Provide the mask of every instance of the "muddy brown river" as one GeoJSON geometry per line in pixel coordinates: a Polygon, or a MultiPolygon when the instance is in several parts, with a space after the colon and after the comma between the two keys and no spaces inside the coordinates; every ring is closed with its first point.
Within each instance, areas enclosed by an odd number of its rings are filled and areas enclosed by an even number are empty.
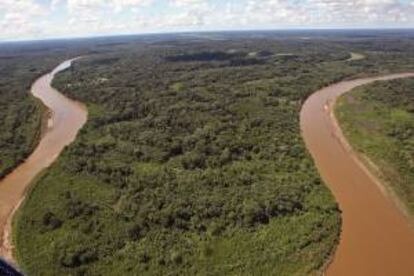
{"type": "MultiPolygon", "coordinates": [[[[409,221],[397,207],[393,200],[385,194],[378,180],[364,167],[345,139],[332,113],[333,104],[338,96],[358,86],[378,80],[385,80],[408,77],[414,77],[414,73],[410,73],[340,82],[315,92],[305,103],[301,112],[301,127],[306,144],[311,153],[324,180],[330,187],[340,205],[343,221],[340,243],[326,274],[337,276],[345,275],[362,276],[414,275],[414,230],[410,225],[409,221]]],[[[41,100],[49,109],[51,114],[47,126],[37,147],[27,160],[0,182],[0,255],[13,263],[11,236],[11,223],[14,212],[22,201],[26,191],[32,180],[44,169],[53,163],[66,145],[70,144],[75,138],[79,130],[87,121],[87,110],[83,104],[70,100],[51,87],[51,81],[55,74],[70,67],[72,59],[63,63],[50,73],[39,78],[32,86],[32,94],[41,100]]]]}
{"type": "Polygon", "coordinates": [[[370,83],[379,80],[389,80],[399,78],[414,77],[414,73],[406,73],[341,82],[317,91],[305,102],[301,112],[301,127],[304,139],[322,177],[332,191],[342,211],[343,224],[340,242],[332,261],[326,271],[326,275],[339,276],[345,275],[360,276],[394,276],[414,275],[414,229],[407,218],[392,199],[375,176],[368,171],[344,137],[333,114],[333,107],[338,96],[358,86],[370,83]]]}
{"type": "Polygon", "coordinates": [[[0,181],[0,256],[14,263],[12,254],[11,231],[11,223],[14,212],[22,201],[26,191],[32,180],[44,169],[51,165],[56,159],[65,147],[74,140],[79,130],[87,120],[87,109],[83,104],[74,101],[64,96],[51,87],[51,82],[55,74],[70,67],[72,60],[63,62],[50,73],[43,76],[36,80],[32,86],[31,91],[34,96],[40,99],[49,110],[50,115],[48,119],[47,128],[44,128],[40,142],[34,151],[25,162],[18,166],[15,170],[0,181]]]}

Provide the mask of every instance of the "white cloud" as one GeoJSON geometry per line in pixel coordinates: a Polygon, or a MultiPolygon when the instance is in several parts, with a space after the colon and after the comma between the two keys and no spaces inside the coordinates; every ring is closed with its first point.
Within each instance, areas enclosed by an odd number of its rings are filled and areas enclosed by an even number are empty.
{"type": "Polygon", "coordinates": [[[172,4],[173,4],[179,7],[185,7],[197,5],[206,5],[208,1],[204,0],[171,0],[172,4]]]}
{"type": "Polygon", "coordinates": [[[50,11],[48,6],[42,5],[33,0],[0,0],[0,38],[3,37],[17,38],[21,37],[38,35],[41,33],[41,29],[35,23],[36,19],[46,16],[50,11]]]}
{"type": "Polygon", "coordinates": [[[180,30],[184,28],[199,27],[205,26],[204,17],[199,15],[186,12],[176,14],[172,15],[164,15],[156,18],[152,17],[144,16],[137,16],[134,20],[129,27],[128,31],[135,32],[150,32],[154,30],[163,31],[169,31],[180,30]]]}
{"type": "Polygon", "coordinates": [[[329,27],[344,26],[342,27],[353,26],[383,26],[397,24],[407,22],[411,20],[411,27],[414,23],[414,11],[411,5],[403,3],[397,0],[313,0],[299,1],[277,0],[249,0],[242,13],[238,14],[244,18],[246,25],[261,25],[273,27],[287,27],[291,26],[298,27],[317,27],[322,26],[329,27]]]}
{"type": "Polygon", "coordinates": [[[73,13],[82,12],[86,10],[98,10],[103,8],[106,1],[104,0],[68,0],[67,3],[67,8],[69,12],[69,13],[73,13]]]}
{"type": "Polygon", "coordinates": [[[64,0],[52,0],[50,4],[50,6],[51,10],[55,10],[63,1],[64,0]]]}
{"type": "Polygon", "coordinates": [[[127,8],[132,8],[143,7],[150,6],[148,5],[152,4],[153,0],[111,0],[113,1],[109,1],[109,5],[113,7],[115,10],[115,12],[119,12],[127,8]]]}
{"type": "Polygon", "coordinates": [[[99,12],[103,9],[110,9],[116,12],[119,12],[126,8],[139,7],[147,6],[153,2],[153,0],[68,0],[68,10],[72,13],[74,13],[85,10],[93,10],[99,12]]]}
{"type": "Polygon", "coordinates": [[[0,0],[0,10],[4,13],[10,12],[14,12],[27,13],[31,15],[43,15],[45,14],[47,10],[47,6],[44,6],[40,4],[33,0],[0,0]]]}
{"type": "Polygon", "coordinates": [[[101,0],[0,0],[0,38],[16,37],[85,35],[169,31],[192,30],[275,28],[307,27],[384,27],[388,26],[401,27],[414,27],[414,0],[258,0],[101,0]]]}

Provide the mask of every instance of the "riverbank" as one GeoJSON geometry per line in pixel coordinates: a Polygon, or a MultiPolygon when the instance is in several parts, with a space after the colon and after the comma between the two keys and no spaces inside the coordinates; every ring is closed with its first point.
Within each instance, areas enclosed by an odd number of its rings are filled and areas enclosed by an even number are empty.
{"type": "Polygon", "coordinates": [[[331,85],[316,92],[305,102],[301,114],[301,126],[306,144],[313,157],[322,176],[333,192],[342,210],[343,225],[341,239],[333,260],[326,272],[327,275],[412,275],[414,271],[414,265],[411,260],[414,250],[414,230],[392,200],[381,191],[380,186],[376,179],[366,168],[346,140],[333,115],[333,107],[338,97],[356,87],[376,81],[410,77],[414,75],[414,74],[400,74],[346,81],[331,85]]]}
{"type": "Polygon", "coordinates": [[[11,224],[14,213],[22,201],[31,182],[40,172],[54,162],[66,145],[70,144],[75,138],[78,131],[86,121],[87,115],[86,108],[81,104],[65,97],[51,87],[51,82],[56,74],[68,68],[71,64],[71,59],[61,64],[51,73],[45,75],[36,80],[31,88],[32,95],[39,99],[49,110],[48,123],[43,123],[41,138],[37,146],[31,155],[13,171],[0,181],[0,256],[9,261],[14,262],[13,253],[13,246],[11,242],[11,224]],[[49,124],[52,120],[53,124],[49,124]]]}
{"type": "Polygon", "coordinates": [[[384,190],[393,197],[400,208],[408,216],[412,216],[414,209],[414,162],[412,158],[413,150],[411,145],[414,138],[411,129],[413,129],[414,115],[411,110],[413,79],[405,79],[377,83],[356,89],[340,98],[335,108],[335,114],[347,138],[371,172],[379,178],[384,185],[384,190]]]}

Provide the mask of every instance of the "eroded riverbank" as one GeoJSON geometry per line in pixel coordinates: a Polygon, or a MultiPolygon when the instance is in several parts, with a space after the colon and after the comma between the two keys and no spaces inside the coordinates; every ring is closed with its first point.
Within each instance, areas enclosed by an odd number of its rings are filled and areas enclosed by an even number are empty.
{"type": "Polygon", "coordinates": [[[306,144],[325,182],[329,185],[343,212],[342,216],[343,222],[340,242],[332,262],[326,271],[326,275],[414,275],[414,263],[412,259],[414,252],[414,230],[407,219],[397,206],[390,196],[387,196],[381,184],[373,174],[365,167],[344,137],[333,114],[333,107],[338,96],[349,91],[358,86],[381,80],[389,80],[399,78],[414,77],[414,73],[406,73],[341,82],[322,89],[314,93],[305,103],[301,112],[301,127],[306,144]]]}
{"type": "Polygon", "coordinates": [[[25,162],[20,165],[2,180],[0,182],[0,256],[9,261],[14,262],[12,251],[13,247],[11,243],[11,224],[14,212],[23,200],[28,187],[34,178],[44,169],[51,165],[56,159],[65,147],[74,140],[79,130],[85,123],[87,119],[87,110],[84,105],[67,98],[51,87],[51,82],[56,74],[70,67],[73,60],[69,60],[64,62],[57,67],[50,73],[43,76],[36,80],[31,89],[31,93],[37,98],[41,100],[48,109],[50,114],[47,125],[44,129],[39,143],[34,151],[25,162]]]}

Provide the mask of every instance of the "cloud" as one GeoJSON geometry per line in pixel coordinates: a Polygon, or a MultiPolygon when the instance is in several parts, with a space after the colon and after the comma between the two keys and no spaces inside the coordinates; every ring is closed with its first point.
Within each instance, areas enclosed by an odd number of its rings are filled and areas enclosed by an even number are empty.
{"type": "MultiPolygon", "coordinates": [[[[396,0],[309,0],[299,1],[277,0],[249,0],[244,7],[244,9],[237,14],[243,19],[245,26],[259,25],[273,27],[317,27],[358,26],[362,27],[371,26],[378,26],[383,27],[389,25],[397,25],[409,21],[413,27],[414,19],[414,12],[412,3],[403,2],[396,0]]],[[[228,13],[226,17],[232,17],[228,13]]]]}
{"type": "Polygon", "coordinates": [[[109,9],[116,12],[119,12],[126,8],[138,7],[147,6],[151,4],[154,0],[67,0],[67,4],[69,12],[74,13],[85,10],[91,10],[99,12],[103,10],[109,9]]]}
{"type": "Polygon", "coordinates": [[[0,10],[4,13],[13,12],[26,13],[30,15],[43,15],[45,14],[47,10],[47,6],[42,5],[38,3],[34,0],[21,0],[17,1],[13,0],[0,0],[0,10]]]}
{"type": "Polygon", "coordinates": [[[50,6],[51,10],[55,10],[63,1],[64,0],[52,0],[50,4],[50,6]]]}
{"type": "Polygon", "coordinates": [[[133,33],[142,32],[153,32],[153,30],[164,31],[173,31],[182,30],[193,27],[200,27],[205,25],[204,17],[199,15],[186,12],[176,14],[172,15],[164,15],[156,18],[152,17],[144,16],[137,16],[127,30],[133,33]]]}
{"type": "Polygon", "coordinates": [[[169,0],[171,1],[173,5],[180,7],[185,7],[199,5],[205,5],[209,2],[205,0],[169,0]]]}
{"type": "Polygon", "coordinates": [[[48,5],[42,5],[33,0],[21,0],[17,1],[13,0],[0,0],[0,38],[5,37],[16,38],[28,36],[38,35],[41,33],[41,29],[35,23],[36,19],[43,17],[48,15],[50,11],[48,5]]]}
{"type": "Polygon", "coordinates": [[[148,6],[153,3],[153,0],[111,0],[113,1],[109,1],[111,6],[115,7],[117,9],[121,9],[135,7],[143,7],[148,6]]]}
{"type": "Polygon", "coordinates": [[[228,0],[224,1],[212,0],[0,0],[0,39],[20,37],[25,38],[40,36],[46,37],[61,36],[82,36],[104,34],[154,32],[192,30],[236,29],[259,29],[327,27],[414,27],[414,0],[228,0]]]}

